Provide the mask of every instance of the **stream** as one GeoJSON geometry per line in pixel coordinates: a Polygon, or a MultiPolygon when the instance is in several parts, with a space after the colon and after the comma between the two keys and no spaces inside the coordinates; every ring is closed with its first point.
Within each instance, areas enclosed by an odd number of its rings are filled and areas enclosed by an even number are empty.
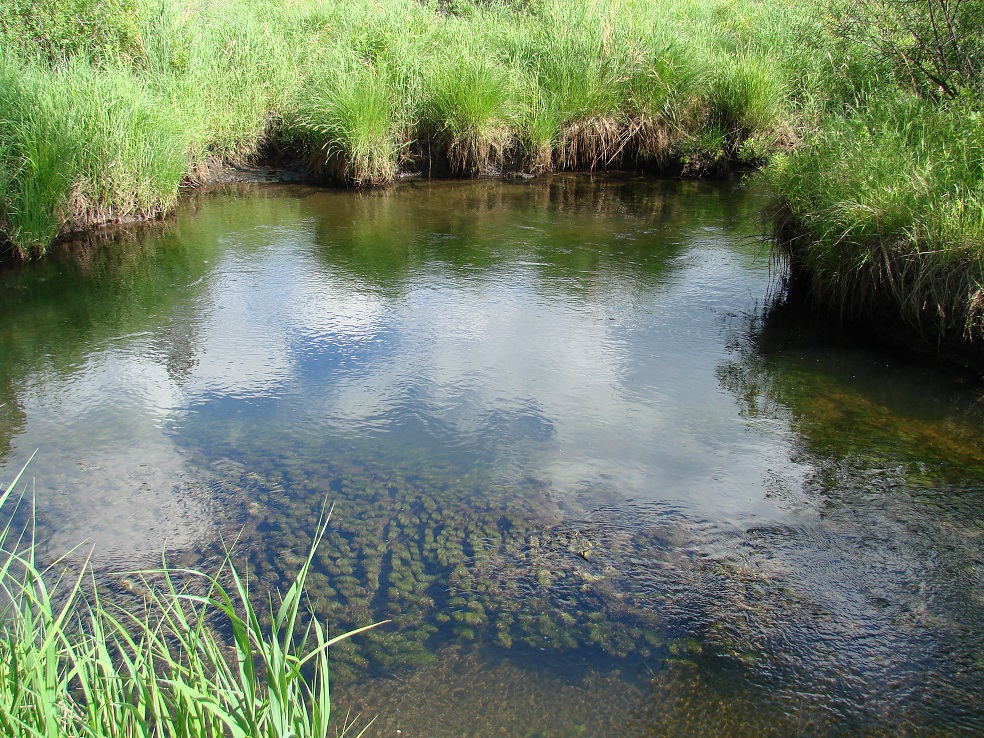
{"type": "Polygon", "coordinates": [[[770,196],[756,180],[680,181],[637,176],[564,174],[527,181],[409,181],[379,192],[343,192],[291,184],[228,184],[194,195],[164,222],[57,249],[43,262],[5,268],[0,281],[0,480],[9,481],[30,457],[41,555],[91,558],[106,576],[159,564],[162,555],[207,568],[230,542],[259,592],[285,588],[305,556],[326,503],[333,516],[309,581],[310,603],[335,633],[387,618],[392,622],[333,647],[333,709],[368,736],[599,736],[980,735],[984,723],[984,385],[972,374],[840,332],[784,305],[761,214],[770,196]]]}

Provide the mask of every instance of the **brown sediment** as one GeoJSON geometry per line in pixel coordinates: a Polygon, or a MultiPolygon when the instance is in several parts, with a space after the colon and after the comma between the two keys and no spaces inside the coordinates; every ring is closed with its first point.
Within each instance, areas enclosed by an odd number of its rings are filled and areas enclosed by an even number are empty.
{"type": "Polygon", "coordinates": [[[451,646],[438,653],[433,662],[396,678],[360,679],[357,685],[333,684],[333,697],[348,708],[357,728],[361,728],[375,718],[365,735],[410,738],[426,736],[520,736],[535,735],[536,726],[550,726],[549,736],[600,736],[621,734],[627,718],[646,696],[641,684],[625,679],[619,671],[569,670],[564,676],[557,670],[539,668],[517,661],[488,658],[475,649],[451,646]]]}

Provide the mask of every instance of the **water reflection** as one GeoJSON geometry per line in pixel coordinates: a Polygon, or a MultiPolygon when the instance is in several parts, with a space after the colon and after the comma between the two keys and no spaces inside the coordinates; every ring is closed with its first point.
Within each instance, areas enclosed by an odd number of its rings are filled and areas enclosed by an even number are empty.
{"type": "Polygon", "coordinates": [[[257,185],[204,199],[124,249],[98,246],[3,275],[0,440],[6,477],[36,448],[40,523],[52,554],[89,537],[104,568],[153,562],[165,542],[200,561],[222,553],[219,535],[239,530],[257,592],[283,584],[302,559],[325,497],[336,503],[334,520],[311,579],[312,602],[337,630],[391,617],[393,625],[334,649],[335,685],[340,702],[381,715],[377,734],[494,735],[606,735],[868,733],[972,730],[984,658],[980,645],[983,474],[980,402],[967,379],[822,337],[813,327],[758,316],[772,279],[755,231],[762,195],[730,184],[561,176],[529,183],[412,183],[372,194],[257,185]],[[460,681],[485,687],[460,694],[460,681]]]}
{"type": "Polygon", "coordinates": [[[215,522],[223,519],[211,502],[206,479],[189,469],[184,455],[175,445],[168,425],[184,411],[196,388],[189,386],[191,376],[214,377],[245,361],[220,360],[218,368],[205,359],[209,334],[221,338],[224,326],[212,315],[236,304],[236,295],[218,290],[220,306],[210,304],[216,292],[214,262],[230,255],[226,240],[241,224],[244,205],[252,217],[267,215],[263,226],[247,226],[247,230],[263,230],[273,218],[263,210],[263,197],[231,197],[228,206],[197,218],[191,206],[175,224],[166,224],[142,237],[121,231],[114,240],[67,246],[44,263],[9,269],[3,275],[0,305],[6,320],[0,335],[0,402],[14,423],[0,429],[10,450],[2,459],[6,479],[38,449],[30,470],[37,483],[39,520],[47,552],[54,556],[84,544],[75,555],[84,556],[92,546],[96,565],[152,564],[164,548],[189,548],[215,536],[215,522]],[[190,218],[196,221],[191,234],[186,230],[190,218]]]}
{"type": "Polygon", "coordinates": [[[908,732],[923,734],[973,733],[980,724],[976,696],[984,686],[981,671],[984,653],[977,635],[984,623],[981,605],[984,486],[982,482],[982,412],[977,381],[961,371],[871,348],[849,336],[834,336],[780,306],[762,323],[753,320],[744,341],[736,342],[732,359],[719,367],[721,382],[738,398],[741,411],[751,422],[782,421],[795,431],[792,456],[809,464],[801,487],[776,492],[782,508],[794,511],[801,522],[794,529],[768,528],[754,532],[745,543],[753,560],[767,559],[782,570],[784,585],[808,602],[815,613],[804,621],[783,623],[789,642],[803,641],[791,664],[778,657],[769,667],[796,685],[814,681],[820,675],[844,695],[840,717],[849,712],[860,732],[889,731],[902,724],[908,732]],[[797,661],[810,667],[807,674],[798,673],[797,661]]]}

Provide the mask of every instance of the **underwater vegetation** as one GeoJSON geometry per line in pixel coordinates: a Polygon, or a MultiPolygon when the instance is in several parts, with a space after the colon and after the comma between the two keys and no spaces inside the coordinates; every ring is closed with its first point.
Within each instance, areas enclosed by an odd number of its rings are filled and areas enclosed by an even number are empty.
{"type": "MultiPolygon", "coordinates": [[[[287,452],[268,472],[251,471],[224,456],[208,464],[217,488],[247,509],[242,549],[248,553],[249,579],[262,588],[281,585],[310,543],[306,529],[318,491],[328,489],[334,504],[332,523],[317,552],[305,587],[318,615],[343,632],[388,618],[392,624],[332,648],[333,674],[344,681],[366,672],[389,672],[428,662],[443,645],[457,644],[496,649],[593,653],[655,665],[699,658],[708,647],[722,658],[755,660],[756,656],[722,632],[698,636],[685,613],[696,594],[714,597],[724,618],[729,606],[769,596],[747,573],[705,556],[694,542],[693,523],[667,509],[645,511],[650,524],[629,526],[626,521],[596,520],[575,502],[530,479],[518,484],[497,483],[481,472],[465,473],[437,464],[387,465],[371,458],[367,449],[361,461],[325,459],[287,452]]],[[[583,500],[594,499],[595,490],[583,490],[583,500]]]]}

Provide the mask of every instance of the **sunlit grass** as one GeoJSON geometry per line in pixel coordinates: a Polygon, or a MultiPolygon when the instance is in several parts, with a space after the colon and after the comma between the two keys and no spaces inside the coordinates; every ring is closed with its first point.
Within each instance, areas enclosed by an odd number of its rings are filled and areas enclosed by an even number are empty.
{"type": "Polygon", "coordinates": [[[396,174],[406,127],[386,70],[350,57],[340,59],[335,67],[326,69],[323,75],[310,80],[301,90],[296,111],[289,124],[294,126],[308,153],[308,165],[311,175],[361,187],[388,184],[396,174]]]}
{"type": "Polygon", "coordinates": [[[420,128],[426,149],[436,148],[451,174],[461,175],[489,173],[501,167],[512,140],[517,107],[510,70],[495,60],[471,51],[461,54],[457,51],[438,55],[423,82],[420,128]]]}
{"type": "Polygon", "coordinates": [[[961,98],[943,111],[937,103],[899,103],[897,78],[883,73],[875,54],[833,34],[822,1],[791,4],[770,0],[617,0],[441,3],[410,0],[300,0],[287,4],[270,0],[82,0],[85,19],[107,8],[125,8],[129,16],[75,29],[70,2],[46,0],[40,26],[20,0],[0,11],[0,34],[29,25],[48,51],[30,54],[19,40],[0,50],[0,242],[24,258],[42,254],[54,238],[70,230],[116,220],[153,217],[174,207],[181,184],[196,184],[222,164],[247,162],[272,151],[311,177],[358,187],[389,184],[402,169],[438,176],[485,176],[513,171],[536,174],[562,169],[628,168],[701,175],[740,165],[762,165],[778,155],[772,176],[784,205],[784,224],[814,242],[817,290],[850,304],[889,285],[924,328],[930,311],[951,333],[959,322],[969,336],[980,322],[980,302],[972,267],[980,248],[979,106],[961,98]]]}
{"type": "Polygon", "coordinates": [[[228,555],[218,574],[168,567],[133,575],[143,595],[143,606],[120,607],[99,596],[89,565],[73,571],[57,562],[45,566],[36,559],[31,521],[21,530],[14,525],[21,474],[0,495],[0,508],[7,523],[0,533],[0,731],[10,738],[46,736],[208,737],[328,736],[331,711],[329,688],[329,647],[365,628],[330,638],[327,627],[305,606],[304,587],[315,552],[327,529],[327,515],[319,525],[309,553],[286,593],[268,599],[269,613],[259,611],[245,581],[228,555]]]}
{"type": "Polygon", "coordinates": [[[892,306],[900,317],[933,341],[948,337],[984,337],[984,111],[974,95],[941,107],[905,94],[872,103],[848,117],[834,117],[811,140],[810,148],[775,161],[768,171],[781,201],[781,216],[785,231],[784,247],[794,266],[809,275],[816,299],[862,316],[871,310],[892,306]]]}
{"type": "Polygon", "coordinates": [[[130,217],[137,212],[144,216],[163,212],[172,206],[188,166],[181,132],[158,102],[126,68],[102,72],[84,63],[69,64],[47,73],[0,54],[0,226],[24,257],[43,250],[63,229],[130,217]]]}
{"type": "Polygon", "coordinates": [[[806,13],[770,1],[768,13],[749,0],[671,0],[658,6],[633,0],[539,0],[533,3],[456,2],[449,5],[405,0],[302,0],[287,4],[265,0],[111,0],[81,0],[90,11],[120,6],[132,16],[109,23],[96,48],[90,28],[73,26],[71,3],[47,0],[58,21],[50,46],[60,49],[56,61],[16,51],[20,44],[9,44],[3,58],[4,91],[0,93],[0,237],[23,257],[40,254],[60,232],[114,220],[155,216],[173,206],[180,185],[203,181],[217,165],[245,163],[270,150],[298,155],[312,175],[356,186],[387,184],[402,166],[428,173],[473,176],[513,170],[533,172],[614,167],[681,168],[697,172],[739,161],[759,161],[780,146],[798,111],[789,101],[804,94],[782,72],[787,61],[800,73],[823,64],[820,49],[799,43],[806,13]]]}

